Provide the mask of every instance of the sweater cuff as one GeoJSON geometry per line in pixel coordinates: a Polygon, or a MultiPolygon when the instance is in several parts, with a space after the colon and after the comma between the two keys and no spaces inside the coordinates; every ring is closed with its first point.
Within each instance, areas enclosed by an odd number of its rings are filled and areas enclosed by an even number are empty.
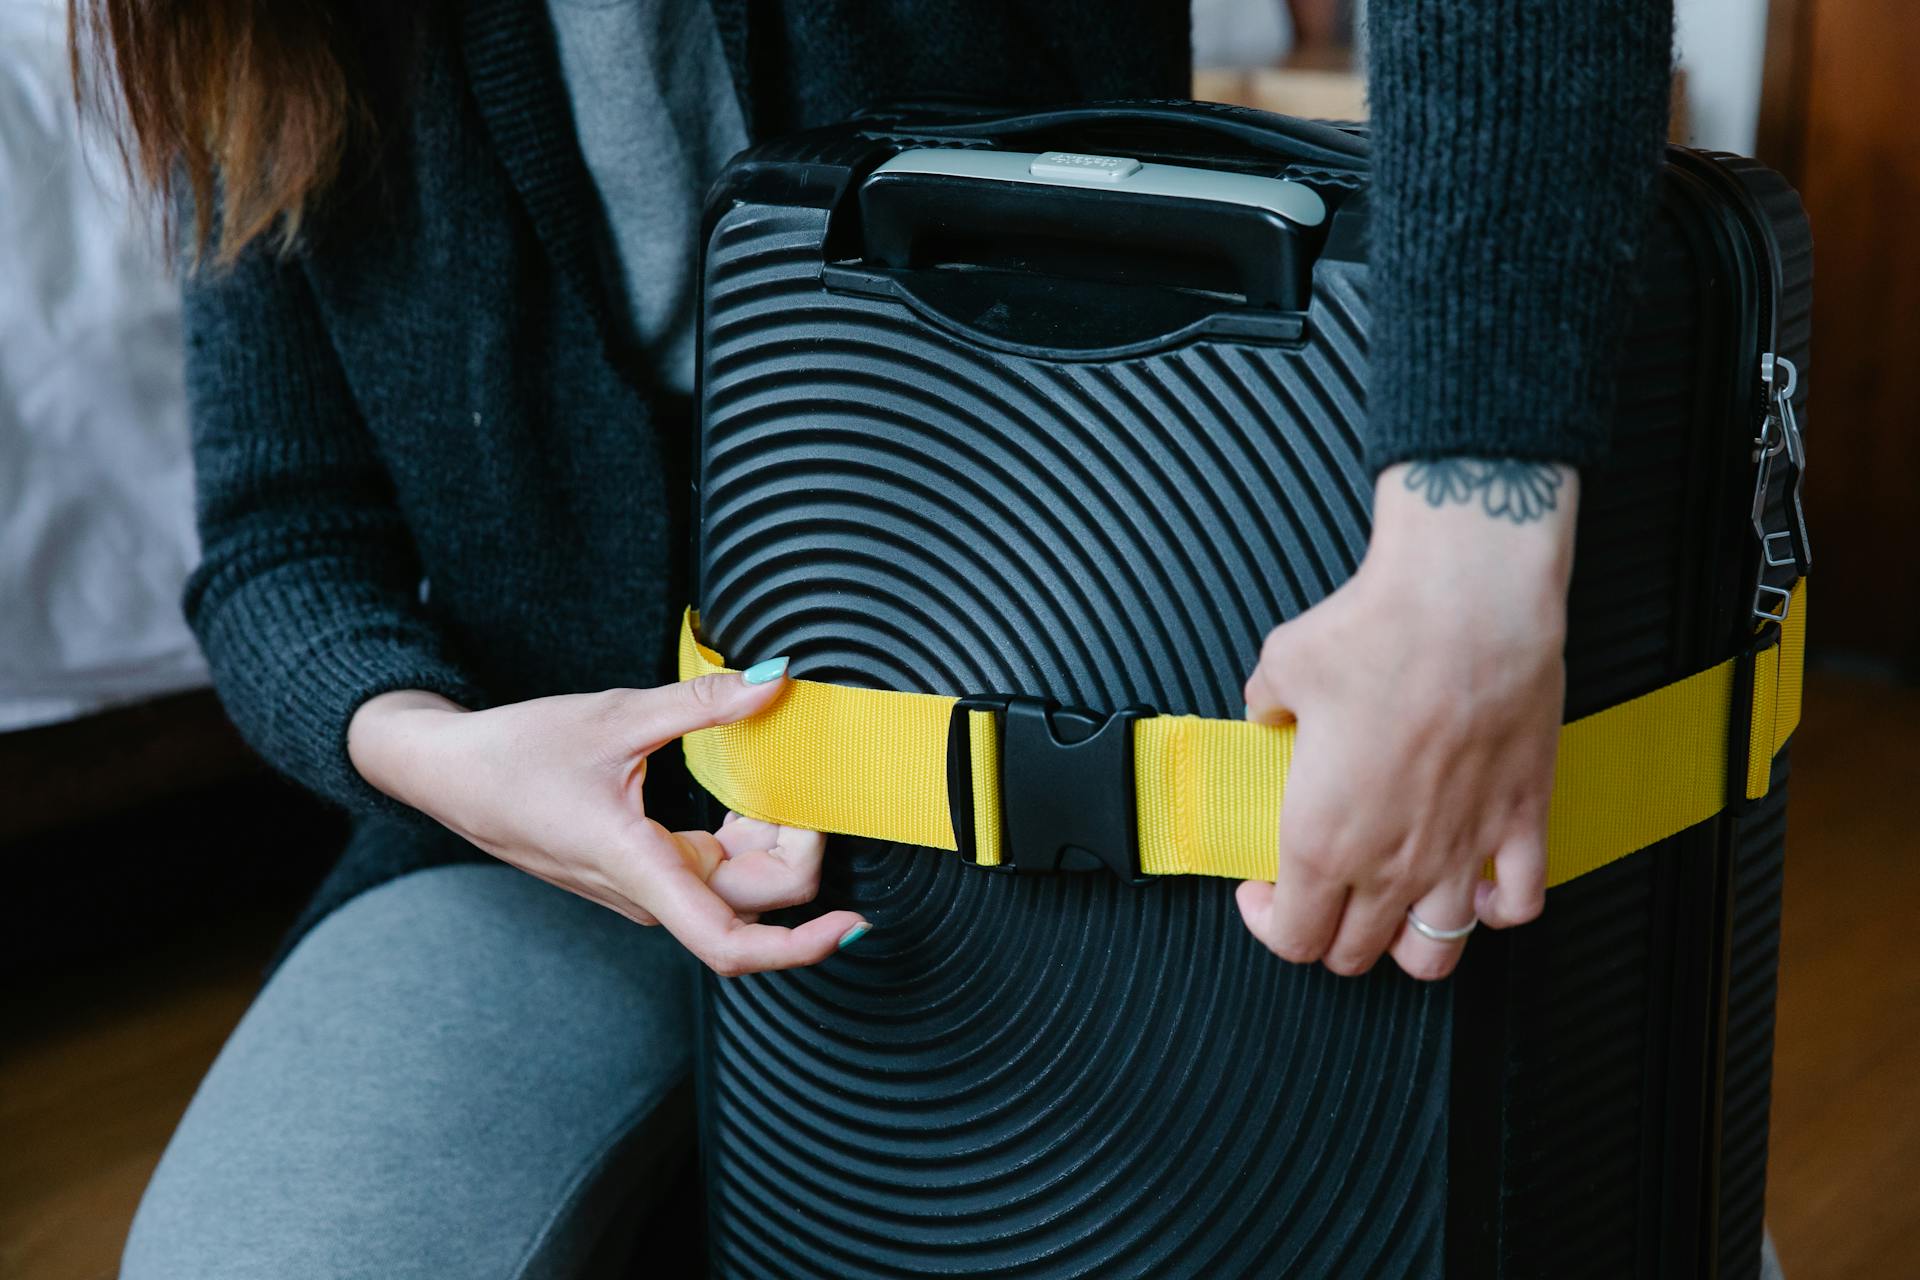
{"type": "Polygon", "coordinates": [[[347,729],[356,710],[372,696],[409,688],[439,694],[470,710],[484,709],[491,702],[479,685],[446,654],[437,630],[420,618],[390,615],[363,617],[305,633],[293,628],[263,628],[229,617],[202,636],[230,717],[256,751],[271,765],[314,793],[357,814],[381,814],[428,822],[426,816],[377,790],[358,773],[347,752],[347,729]]]}
{"type": "Polygon", "coordinates": [[[468,710],[485,709],[490,700],[464,672],[438,654],[436,645],[408,644],[390,635],[370,644],[349,641],[317,654],[311,683],[300,706],[286,705],[277,720],[292,739],[308,748],[311,757],[293,764],[291,771],[319,794],[357,814],[379,814],[420,822],[432,822],[424,814],[370,785],[353,765],[348,750],[347,732],[352,718],[362,704],[383,693],[413,689],[440,695],[468,710]]]}
{"type": "Polygon", "coordinates": [[[1440,267],[1393,261],[1400,256],[1389,251],[1377,291],[1385,315],[1372,355],[1367,462],[1374,473],[1398,462],[1460,456],[1589,465],[1606,453],[1614,394],[1615,364],[1628,290],[1619,261],[1585,259],[1578,253],[1528,264],[1486,261],[1440,267]]]}

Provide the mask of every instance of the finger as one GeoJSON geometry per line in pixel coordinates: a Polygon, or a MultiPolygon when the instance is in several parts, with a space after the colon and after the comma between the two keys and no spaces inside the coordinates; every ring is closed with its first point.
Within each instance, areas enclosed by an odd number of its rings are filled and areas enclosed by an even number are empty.
{"type": "MultiPolygon", "coordinates": [[[[1403,914],[1400,929],[1390,948],[1390,954],[1401,969],[1413,978],[1430,981],[1445,977],[1453,971],[1465,949],[1468,938],[1438,941],[1425,937],[1412,927],[1403,914]]],[[[1467,924],[1475,919],[1475,885],[1480,882],[1477,865],[1471,873],[1459,876],[1434,888],[1412,905],[1422,921],[1437,929],[1450,930],[1467,924]]]]}
{"type": "Polygon", "coordinates": [[[774,910],[811,901],[817,892],[825,840],[822,835],[743,818],[722,828],[718,842],[728,850],[728,859],[715,868],[708,881],[711,888],[737,912],[774,910]]]}
{"type": "Polygon", "coordinates": [[[727,862],[728,854],[722,842],[714,834],[698,830],[673,833],[673,838],[687,866],[702,880],[710,880],[717,868],[727,862]]]}
{"type": "Polygon", "coordinates": [[[831,911],[793,928],[745,922],[708,885],[685,866],[670,867],[652,879],[648,896],[651,913],[702,962],[722,977],[815,964],[833,954],[842,943],[858,936],[855,930],[866,922],[856,911],[831,911]]]}
{"type": "Polygon", "coordinates": [[[1406,902],[1379,892],[1363,894],[1356,891],[1348,898],[1338,926],[1324,959],[1328,969],[1346,976],[1357,976],[1370,970],[1393,941],[1404,920],[1406,902]]]}
{"type": "Polygon", "coordinates": [[[715,835],[730,858],[758,851],[774,851],[787,860],[795,862],[810,858],[817,862],[824,849],[824,837],[818,833],[758,819],[747,818],[730,811],[715,835]]]}
{"type": "Polygon", "coordinates": [[[1543,833],[1531,830],[1507,840],[1494,855],[1495,881],[1490,884],[1482,880],[1477,891],[1476,910],[1482,921],[1495,929],[1527,923],[1539,916],[1544,907],[1547,860],[1543,833]]]}
{"type": "Polygon", "coordinates": [[[746,673],[717,673],[657,688],[631,691],[624,714],[629,733],[637,740],[636,749],[648,752],[667,742],[697,730],[737,722],[768,708],[783,692],[787,684],[784,657],[755,666],[746,673]],[[750,683],[748,674],[758,677],[750,683]]]}
{"type": "Polygon", "coordinates": [[[1296,668],[1303,619],[1282,624],[1271,631],[1264,642],[1256,665],[1245,686],[1246,718],[1255,723],[1280,725],[1293,722],[1292,674],[1296,668]]]}
{"type": "Polygon", "coordinates": [[[818,892],[818,863],[809,868],[797,868],[782,861],[772,851],[760,850],[730,858],[718,867],[708,881],[710,887],[736,912],[764,912],[803,904],[812,900],[818,892]]]}
{"type": "Polygon", "coordinates": [[[1242,884],[1235,895],[1245,923],[1254,936],[1278,956],[1296,963],[1311,963],[1321,959],[1331,941],[1347,897],[1348,885],[1321,875],[1296,858],[1289,858],[1282,850],[1274,885],[1252,880],[1242,884]]]}

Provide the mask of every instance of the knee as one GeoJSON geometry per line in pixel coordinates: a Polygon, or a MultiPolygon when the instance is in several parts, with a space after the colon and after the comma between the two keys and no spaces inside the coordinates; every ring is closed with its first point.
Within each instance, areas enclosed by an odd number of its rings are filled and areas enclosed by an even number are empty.
{"type": "Polygon", "coordinates": [[[223,1206],[219,1188],[181,1166],[195,1162],[174,1158],[180,1143],[177,1138],[144,1192],[122,1253],[120,1280],[237,1280],[244,1276],[309,1274],[298,1269],[292,1258],[261,1257],[258,1249],[236,1249],[232,1238],[236,1224],[228,1206],[223,1206]]]}

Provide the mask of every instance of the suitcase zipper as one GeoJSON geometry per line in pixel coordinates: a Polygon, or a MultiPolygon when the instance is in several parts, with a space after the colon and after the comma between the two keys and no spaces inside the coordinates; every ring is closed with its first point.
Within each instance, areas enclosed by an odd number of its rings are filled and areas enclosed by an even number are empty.
{"type": "Polygon", "coordinates": [[[1776,586],[1766,581],[1771,570],[1793,566],[1795,580],[1808,574],[1812,560],[1803,506],[1805,452],[1792,401],[1799,374],[1793,362],[1778,353],[1777,308],[1781,288],[1779,250],[1766,216],[1746,183],[1708,155],[1687,149],[1674,149],[1669,156],[1723,190],[1763,268],[1758,274],[1761,353],[1759,359],[1762,419],[1754,445],[1755,482],[1750,521],[1761,552],[1750,607],[1751,619],[1762,624],[1782,622],[1791,606],[1791,586],[1776,586]],[[1785,455],[1785,529],[1768,528],[1767,507],[1775,459],[1785,455]]]}

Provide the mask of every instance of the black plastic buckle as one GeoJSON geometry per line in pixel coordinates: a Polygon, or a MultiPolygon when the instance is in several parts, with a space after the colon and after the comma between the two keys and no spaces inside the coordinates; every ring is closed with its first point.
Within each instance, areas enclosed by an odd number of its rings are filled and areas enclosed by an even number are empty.
{"type": "Polygon", "coordinates": [[[969,711],[991,711],[999,738],[1001,818],[1001,870],[1029,873],[1107,870],[1129,883],[1145,883],[1139,864],[1132,723],[1155,714],[1149,707],[1127,707],[1106,715],[1037,698],[1007,695],[983,695],[958,699],[950,721],[947,762],[948,798],[959,853],[971,863],[977,856],[969,711]]]}
{"type": "Polygon", "coordinates": [[[1736,658],[1730,706],[1727,751],[1727,804],[1735,807],[1747,803],[1746,786],[1752,753],[1753,703],[1758,658],[1781,645],[1783,632],[1779,623],[1768,623],[1762,627],[1749,644],[1736,658]]]}

